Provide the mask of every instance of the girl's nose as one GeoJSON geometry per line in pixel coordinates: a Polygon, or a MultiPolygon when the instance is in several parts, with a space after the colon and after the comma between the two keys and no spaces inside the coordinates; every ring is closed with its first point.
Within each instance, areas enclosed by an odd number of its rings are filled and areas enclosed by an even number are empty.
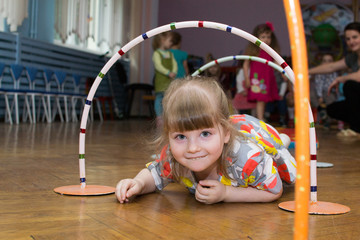
{"type": "Polygon", "coordinates": [[[188,152],[193,153],[200,151],[201,148],[200,147],[196,142],[195,140],[191,139],[189,139],[187,149],[188,152]]]}

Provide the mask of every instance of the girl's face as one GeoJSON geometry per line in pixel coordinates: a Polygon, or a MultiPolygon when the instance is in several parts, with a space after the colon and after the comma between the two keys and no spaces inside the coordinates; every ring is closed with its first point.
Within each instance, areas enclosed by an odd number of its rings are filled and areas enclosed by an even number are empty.
{"type": "Polygon", "coordinates": [[[261,33],[258,38],[259,38],[259,40],[267,44],[268,45],[272,44],[271,43],[271,32],[263,32],[265,33],[261,33]]]}
{"type": "Polygon", "coordinates": [[[172,40],[171,36],[165,36],[167,37],[163,37],[162,42],[162,48],[165,50],[170,49],[172,45],[172,40]]]}
{"type": "Polygon", "coordinates": [[[211,76],[216,76],[218,73],[218,68],[216,65],[211,67],[208,69],[208,73],[209,72],[211,76]]]}
{"type": "Polygon", "coordinates": [[[351,51],[356,52],[360,51],[360,33],[358,31],[354,30],[346,30],[345,33],[345,40],[347,45],[351,51]]]}
{"type": "Polygon", "coordinates": [[[211,175],[211,173],[217,172],[217,162],[221,155],[223,150],[224,144],[229,142],[230,136],[230,131],[224,131],[222,126],[218,125],[216,127],[212,128],[181,132],[170,132],[169,137],[170,149],[173,156],[181,165],[196,173],[211,175]]]}
{"type": "Polygon", "coordinates": [[[322,59],[322,63],[329,63],[333,62],[334,59],[333,58],[331,55],[324,55],[322,59]]]}

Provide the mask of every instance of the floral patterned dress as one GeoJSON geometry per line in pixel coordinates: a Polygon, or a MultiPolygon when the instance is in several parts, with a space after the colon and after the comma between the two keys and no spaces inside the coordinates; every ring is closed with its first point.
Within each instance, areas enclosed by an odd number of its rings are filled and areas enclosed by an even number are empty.
{"type": "MultiPolygon", "coordinates": [[[[248,101],[251,102],[261,101],[268,102],[279,100],[280,98],[278,94],[278,90],[273,68],[260,62],[252,61],[250,63],[250,87],[248,91],[248,101]]],[[[271,56],[268,53],[261,49],[259,55],[260,58],[263,58],[269,61],[273,60],[271,56]]]]}
{"type": "MultiPolygon", "coordinates": [[[[296,161],[283,144],[278,133],[273,127],[254,117],[245,114],[243,115],[234,115],[230,118],[232,122],[238,130],[248,137],[248,139],[237,139],[231,155],[228,159],[229,163],[227,172],[231,179],[227,178],[221,174],[218,175],[218,180],[225,185],[230,185],[236,187],[252,187],[261,190],[265,190],[275,194],[280,193],[282,186],[282,181],[290,184],[295,182],[296,172],[296,161]]],[[[169,147],[165,146],[162,151],[159,158],[154,161],[147,164],[147,167],[150,171],[155,181],[155,184],[158,190],[162,190],[168,184],[173,181],[171,174],[173,163],[169,156],[169,147]]],[[[197,183],[194,173],[188,169],[180,178],[181,182],[186,186],[191,193],[195,193],[197,183]]]]}

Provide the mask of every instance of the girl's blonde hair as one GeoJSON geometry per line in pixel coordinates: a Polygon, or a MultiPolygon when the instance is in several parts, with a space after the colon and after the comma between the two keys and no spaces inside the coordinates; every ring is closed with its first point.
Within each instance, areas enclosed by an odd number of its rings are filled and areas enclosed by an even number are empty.
{"type": "MultiPolygon", "coordinates": [[[[184,79],[179,79],[172,81],[164,96],[163,103],[163,131],[156,140],[159,152],[162,147],[169,144],[169,133],[176,131],[182,132],[208,128],[213,128],[219,125],[224,129],[223,134],[230,130],[230,141],[224,145],[223,151],[218,162],[218,172],[229,178],[226,168],[230,165],[227,159],[230,155],[236,136],[246,137],[234,128],[229,119],[230,114],[228,98],[219,84],[215,79],[206,77],[187,77],[184,79]]],[[[186,169],[178,163],[170,153],[174,165],[171,173],[175,180],[179,181],[179,177],[183,174],[186,169]]]]}
{"type": "MultiPolygon", "coordinates": [[[[280,53],[280,49],[277,38],[273,31],[272,26],[271,26],[268,24],[261,24],[257,26],[256,26],[252,34],[256,37],[258,38],[261,34],[266,33],[271,33],[271,42],[270,47],[274,49],[276,52],[280,53]]],[[[245,53],[247,55],[254,56],[258,56],[259,54],[260,48],[256,45],[251,42],[246,46],[245,53]]]]}
{"type": "Polygon", "coordinates": [[[154,50],[158,49],[161,45],[162,40],[168,37],[171,37],[171,32],[165,32],[155,35],[152,43],[153,50],[154,50]]]}

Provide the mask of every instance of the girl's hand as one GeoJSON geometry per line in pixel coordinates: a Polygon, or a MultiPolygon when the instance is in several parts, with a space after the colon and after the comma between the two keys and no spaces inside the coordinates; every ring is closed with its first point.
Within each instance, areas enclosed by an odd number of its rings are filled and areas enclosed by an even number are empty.
{"type": "Polygon", "coordinates": [[[119,182],[116,187],[116,191],[115,193],[117,198],[120,203],[124,203],[129,202],[130,197],[133,196],[137,195],[142,192],[143,187],[143,183],[142,185],[140,181],[133,179],[124,179],[119,182]]]}
{"type": "Polygon", "coordinates": [[[336,92],[337,94],[339,91],[339,84],[342,83],[346,82],[349,79],[345,78],[348,76],[340,76],[336,78],[335,78],[333,82],[330,85],[328,89],[328,95],[330,95],[332,88],[334,88],[335,86],[336,92]]]}
{"type": "Polygon", "coordinates": [[[172,72],[170,72],[169,75],[170,78],[173,79],[176,77],[176,74],[172,72]]]}
{"type": "Polygon", "coordinates": [[[334,80],[330,85],[328,89],[328,95],[330,95],[332,88],[335,88],[336,89],[336,93],[338,93],[338,89],[340,81],[341,82],[343,82],[341,78],[342,77],[338,77],[334,79],[334,80]]]}
{"type": "Polygon", "coordinates": [[[220,181],[212,180],[203,180],[198,183],[196,190],[195,197],[199,202],[202,202],[206,204],[211,204],[223,201],[225,197],[226,193],[226,186],[219,182],[220,181]]]}
{"type": "Polygon", "coordinates": [[[247,94],[247,91],[243,91],[239,93],[242,94],[240,95],[247,96],[248,92],[247,94]]]}
{"type": "Polygon", "coordinates": [[[250,79],[248,78],[246,78],[245,81],[245,88],[247,88],[247,89],[251,87],[250,79]]]}

